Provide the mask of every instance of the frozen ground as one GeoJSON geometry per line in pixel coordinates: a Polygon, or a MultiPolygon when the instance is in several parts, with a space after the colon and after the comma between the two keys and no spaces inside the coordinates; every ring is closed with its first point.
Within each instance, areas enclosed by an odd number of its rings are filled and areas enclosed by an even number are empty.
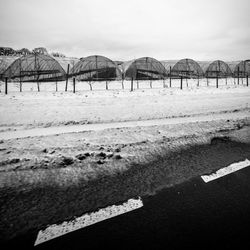
{"type": "MultiPolygon", "coordinates": [[[[149,81],[139,82],[140,88],[132,92],[128,91],[130,82],[125,82],[126,89],[121,90],[120,82],[114,82],[110,83],[109,90],[105,91],[105,83],[94,83],[94,92],[87,89],[87,83],[77,83],[78,90],[74,95],[71,91],[66,93],[62,91],[58,92],[49,91],[55,83],[42,83],[41,92],[25,90],[25,88],[37,85],[34,83],[23,83],[23,93],[18,92],[18,83],[12,83],[9,87],[10,90],[8,96],[1,93],[0,100],[0,131],[13,129],[56,126],[61,125],[131,121],[181,117],[213,113],[221,113],[230,111],[241,110],[249,111],[250,93],[250,88],[242,85],[233,85],[233,79],[229,79],[226,87],[223,79],[219,81],[224,83],[217,89],[211,84],[215,84],[214,80],[210,80],[210,85],[206,88],[206,80],[200,80],[200,87],[197,87],[197,80],[188,80],[189,87],[181,90],[177,87],[179,80],[173,80],[172,84],[173,88],[162,88],[162,81],[153,82],[153,89],[149,89],[149,81]]],[[[64,89],[65,82],[60,82],[58,90],[64,89]]]]}

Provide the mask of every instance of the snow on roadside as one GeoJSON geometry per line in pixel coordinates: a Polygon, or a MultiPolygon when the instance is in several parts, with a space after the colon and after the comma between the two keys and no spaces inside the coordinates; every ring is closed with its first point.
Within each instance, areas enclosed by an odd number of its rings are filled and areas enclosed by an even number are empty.
{"type": "MultiPolygon", "coordinates": [[[[157,119],[179,116],[244,109],[249,109],[250,89],[245,86],[228,85],[228,86],[223,85],[218,90],[214,86],[204,87],[201,80],[201,88],[193,87],[197,84],[196,80],[189,80],[189,88],[185,88],[181,90],[177,88],[162,88],[162,81],[153,82],[154,89],[147,88],[148,82],[140,83],[140,89],[136,89],[133,93],[129,91],[129,82],[126,82],[127,87],[124,91],[120,89],[121,82],[110,83],[110,90],[106,91],[99,89],[92,91],[86,89],[80,90],[80,86],[89,86],[85,83],[78,83],[79,87],[79,91],[75,94],[71,92],[64,93],[62,87],[60,92],[52,92],[46,90],[53,87],[55,83],[42,83],[45,89],[40,92],[25,90],[21,93],[12,91],[6,97],[2,92],[0,95],[0,129],[3,130],[20,126],[38,127],[92,123],[111,122],[157,119]]],[[[96,83],[95,86],[102,86],[101,83],[96,83]]],[[[64,86],[63,82],[57,84],[64,86]]],[[[175,85],[178,86],[178,80],[175,85]]]]}

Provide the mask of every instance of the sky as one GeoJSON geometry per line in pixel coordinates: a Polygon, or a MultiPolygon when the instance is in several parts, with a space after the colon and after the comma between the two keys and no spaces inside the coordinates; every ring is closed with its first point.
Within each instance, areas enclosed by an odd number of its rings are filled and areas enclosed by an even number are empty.
{"type": "Polygon", "coordinates": [[[129,60],[141,57],[148,56],[161,60],[189,58],[197,60],[225,60],[225,61],[250,59],[250,0],[125,0],[0,0],[0,46],[9,47],[16,49],[27,48],[31,50],[36,47],[46,47],[49,52],[60,52],[66,55],[78,58],[96,54],[105,56],[115,60],[129,60]]]}

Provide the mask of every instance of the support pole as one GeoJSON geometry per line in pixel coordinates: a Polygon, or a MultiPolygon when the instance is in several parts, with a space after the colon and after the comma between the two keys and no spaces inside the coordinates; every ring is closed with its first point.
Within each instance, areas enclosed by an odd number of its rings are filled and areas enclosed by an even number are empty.
{"type": "Polygon", "coordinates": [[[207,76],[207,88],[209,85],[209,81],[207,76]]]}
{"type": "Polygon", "coordinates": [[[39,93],[40,91],[40,85],[38,80],[37,82],[37,87],[39,93]]]}
{"type": "Polygon", "coordinates": [[[124,80],[122,80],[122,89],[124,89],[124,80]]]}
{"type": "Polygon", "coordinates": [[[247,88],[249,84],[248,83],[248,79],[249,79],[247,74],[246,78],[247,88]]]}
{"type": "Polygon", "coordinates": [[[198,80],[197,83],[197,87],[199,87],[199,74],[197,80],[198,80]]]}
{"type": "Polygon", "coordinates": [[[137,89],[139,89],[139,81],[137,79],[137,89]]]}
{"type": "Polygon", "coordinates": [[[58,90],[58,85],[56,80],[56,93],[58,90]]]}
{"type": "Polygon", "coordinates": [[[75,76],[73,79],[73,93],[75,93],[75,76]]]}
{"type": "Polygon", "coordinates": [[[170,71],[169,75],[170,79],[170,89],[171,87],[171,75],[172,71],[171,73],[172,69],[170,65],[170,71]]]}
{"type": "Polygon", "coordinates": [[[237,82],[239,86],[239,67],[238,65],[237,72],[237,82]]]}
{"type": "Polygon", "coordinates": [[[21,65],[21,59],[20,61],[20,70],[19,74],[20,72],[20,77],[19,81],[20,87],[19,85],[20,89],[20,92],[22,92],[22,83],[21,74],[22,70],[21,65]]]}
{"type": "Polygon", "coordinates": [[[65,91],[66,93],[68,88],[68,83],[69,69],[70,65],[68,63],[67,69],[66,78],[65,91]]]}
{"type": "Polygon", "coordinates": [[[8,92],[8,79],[9,78],[5,77],[5,93],[7,96],[8,92]]]}
{"type": "Polygon", "coordinates": [[[20,83],[19,81],[20,87],[19,85],[20,89],[20,92],[22,92],[22,84],[21,75],[20,77],[20,83]]]}
{"type": "Polygon", "coordinates": [[[131,93],[133,90],[133,76],[131,79],[131,93]]]}
{"type": "Polygon", "coordinates": [[[218,74],[216,77],[216,88],[218,88],[218,74]]]}
{"type": "Polygon", "coordinates": [[[108,82],[106,80],[106,90],[108,90],[108,82]]]}
{"type": "Polygon", "coordinates": [[[181,83],[180,88],[182,91],[183,85],[182,87],[183,83],[183,77],[181,75],[181,83]]]}

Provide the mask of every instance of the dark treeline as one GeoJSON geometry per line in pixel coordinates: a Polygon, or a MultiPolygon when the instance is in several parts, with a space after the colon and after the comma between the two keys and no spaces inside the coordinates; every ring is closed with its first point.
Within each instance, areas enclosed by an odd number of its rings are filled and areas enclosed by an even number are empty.
{"type": "MultiPolygon", "coordinates": [[[[32,50],[26,49],[28,48],[23,48],[19,50],[14,50],[13,48],[7,47],[0,47],[0,56],[20,56],[32,54],[49,54],[48,52],[46,48],[42,47],[35,48],[32,50]]],[[[64,57],[66,56],[61,53],[57,52],[51,52],[50,55],[54,56],[55,57],[64,57]]]]}

